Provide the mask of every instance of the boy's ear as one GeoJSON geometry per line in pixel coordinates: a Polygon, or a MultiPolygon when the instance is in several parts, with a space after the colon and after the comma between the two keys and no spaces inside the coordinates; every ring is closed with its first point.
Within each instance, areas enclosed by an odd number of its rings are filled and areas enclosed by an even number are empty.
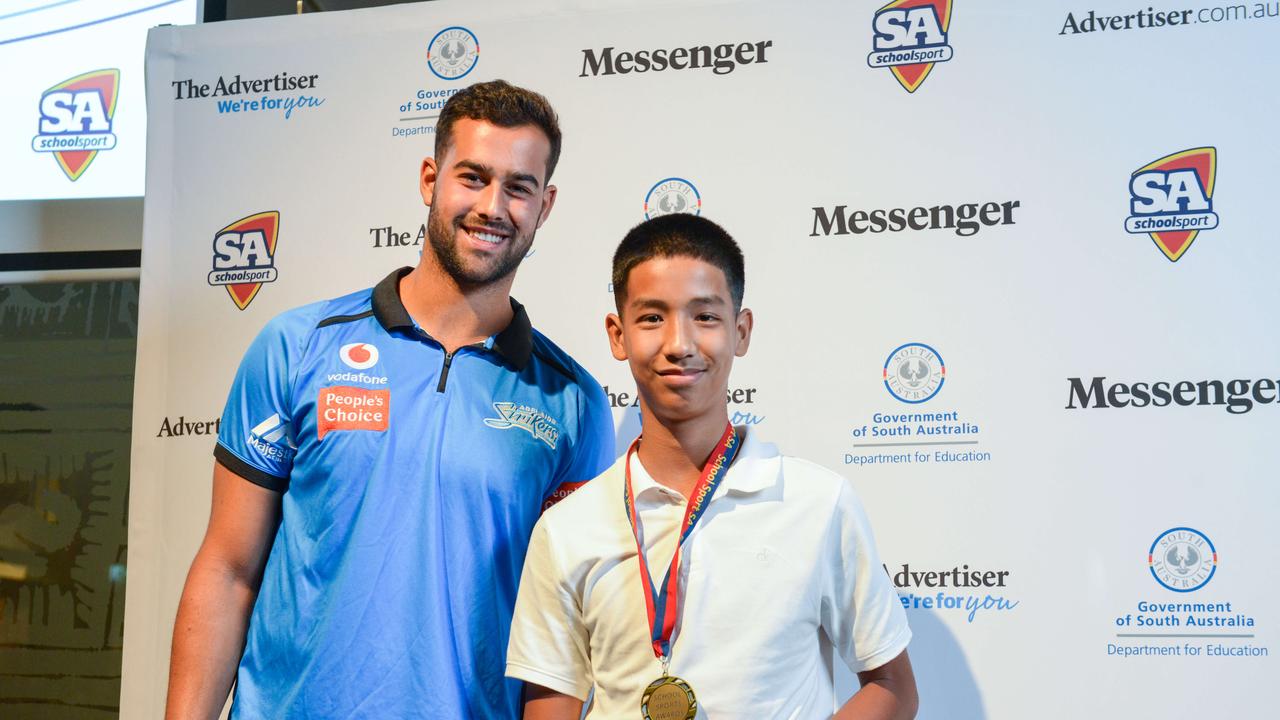
{"type": "Polygon", "coordinates": [[[742,357],[746,354],[749,346],[754,320],[752,311],[747,308],[743,308],[738,314],[736,321],[736,329],[738,336],[738,342],[735,352],[735,356],[742,357]]]}
{"type": "Polygon", "coordinates": [[[605,319],[605,328],[610,344],[611,353],[616,360],[623,361],[629,359],[623,341],[623,334],[622,321],[619,315],[614,313],[609,313],[605,319]]]}

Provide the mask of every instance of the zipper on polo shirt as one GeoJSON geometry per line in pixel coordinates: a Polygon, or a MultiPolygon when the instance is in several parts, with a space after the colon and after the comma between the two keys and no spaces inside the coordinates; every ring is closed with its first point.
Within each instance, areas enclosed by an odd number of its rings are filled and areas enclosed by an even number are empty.
{"type": "Polygon", "coordinates": [[[484,343],[477,343],[475,344],[462,346],[451,352],[446,352],[443,363],[442,372],[436,390],[439,394],[445,391],[448,376],[454,356],[463,349],[468,348],[476,348],[485,349],[484,343]]]}

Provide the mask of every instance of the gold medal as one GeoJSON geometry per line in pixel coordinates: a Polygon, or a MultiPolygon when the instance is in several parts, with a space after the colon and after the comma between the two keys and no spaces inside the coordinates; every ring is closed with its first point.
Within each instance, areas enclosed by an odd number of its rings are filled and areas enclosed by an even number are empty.
{"type": "Polygon", "coordinates": [[[677,677],[665,675],[651,683],[643,693],[641,711],[643,720],[693,720],[697,713],[697,702],[695,694],[689,684],[677,677]]]}

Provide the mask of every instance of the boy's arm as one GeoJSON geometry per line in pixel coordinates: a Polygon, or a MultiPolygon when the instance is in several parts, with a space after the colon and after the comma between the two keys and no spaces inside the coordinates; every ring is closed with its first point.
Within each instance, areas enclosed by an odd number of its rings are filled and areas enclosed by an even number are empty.
{"type": "Polygon", "coordinates": [[[524,720],[578,720],[581,716],[583,702],[574,697],[544,687],[533,683],[526,682],[525,689],[524,720]]]}
{"type": "Polygon", "coordinates": [[[835,715],[833,720],[910,720],[915,717],[918,706],[918,697],[914,678],[907,651],[903,650],[898,656],[881,666],[874,669],[858,673],[861,688],[835,715]]]}

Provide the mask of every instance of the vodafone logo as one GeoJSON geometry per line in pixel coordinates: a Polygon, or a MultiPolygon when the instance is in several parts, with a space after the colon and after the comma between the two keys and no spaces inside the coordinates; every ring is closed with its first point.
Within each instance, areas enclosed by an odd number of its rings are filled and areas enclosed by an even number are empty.
{"type": "Polygon", "coordinates": [[[343,362],[354,369],[361,370],[368,369],[377,363],[379,358],[378,350],[374,345],[366,343],[353,343],[342,346],[340,350],[340,356],[343,362]]]}

